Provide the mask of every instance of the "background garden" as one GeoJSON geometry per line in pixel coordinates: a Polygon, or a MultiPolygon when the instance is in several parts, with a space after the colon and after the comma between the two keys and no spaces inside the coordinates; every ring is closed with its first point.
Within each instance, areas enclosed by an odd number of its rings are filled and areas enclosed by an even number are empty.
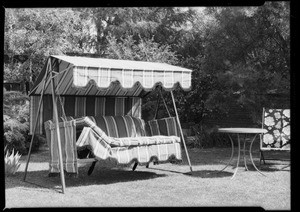
{"type": "MultiPolygon", "coordinates": [[[[202,148],[216,146],[227,145],[224,139],[214,134],[214,129],[223,124],[227,126],[241,125],[261,126],[262,107],[281,108],[290,108],[289,102],[290,96],[290,6],[289,2],[267,2],[263,5],[258,7],[211,7],[203,8],[147,7],[137,8],[133,7],[121,8],[33,8],[5,9],[4,56],[4,84],[15,83],[20,85],[19,92],[4,86],[3,104],[4,122],[4,144],[10,150],[14,149],[22,154],[27,154],[30,140],[29,129],[29,104],[28,91],[38,75],[48,55],[78,55],[94,57],[162,62],[185,67],[193,70],[191,92],[184,92],[179,89],[175,92],[180,119],[184,127],[197,135],[196,139],[190,142],[188,146],[202,148]],[[238,117],[232,116],[239,113],[238,117]]],[[[143,119],[148,120],[153,118],[156,103],[157,93],[154,92],[143,99],[143,119]]],[[[45,142],[43,137],[36,137],[33,150],[37,150],[40,144],[45,142]]],[[[172,114],[171,99],[168,93],[163,93],[172,114]]],[[[158,117],[166,116],[165,110],[160,110],[158,117]]]]}

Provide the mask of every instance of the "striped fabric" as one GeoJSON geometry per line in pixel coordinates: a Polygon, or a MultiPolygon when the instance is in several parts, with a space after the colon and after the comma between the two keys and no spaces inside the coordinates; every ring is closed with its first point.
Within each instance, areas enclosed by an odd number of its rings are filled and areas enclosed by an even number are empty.
{"type": "Polygon", "coordinates": [[[75,116],[78,117],[82,116],[86,116],[86,97],[80,97],[78,98],[79,97],[75,98],[75,116]]]}
{"type": "MultiPolygon", "coordinates": [[[[116,138],[110,137],[105,134],[101,129],[92,123],[90,123],[90,127],[84,127],[81,134],[78,139],[77,141],[77,145],[79,146],[90,145],[87,141],[87,133],[84,132],[87,131],[87,128],[91,129],[98,135],[99,139],[112,147],[128,147],[139,146],[152,145],[167,144],[176,143],[180,143],[180,138],[176,136],[155,136],[145,137],[147,136],[141,137],[134,137],[116,138]]],[[[89,122],[89,119],[85,121],[89,122]]]]}
{"type": "MultiPolygon", "coordinates": [[[[75,119],[70,121],[60,122],[59,127],[61,142],[62,151],[63,167],[66,172],[71,173],[78,173],[77,158],[76,138],[75,119]]],[[[50,120],[45,123],[45,126],[47,143],[50,149],[50,154],[49,171],[52,173],[56,173],[60,172],[59,165],[59,160],[58,145],[56,128],[54,123],[50,120]]]]}
{"type": "MultiPolygon", "coordinates": [[[[168,90],[174,90],[179,83],[183,90],[189,90],[191,86],[191,76],[192,70],[163,63],[146,62],[142,61],[116,60],[110,59],[81,57],[59,56],[50,56],[47,61],[51,65],[45,66],[32,89],[30,95],[36,95],[41,94],[43,88],[42,83],[43,76],[53,68],[59,73],[56,78],[58,86],[56,90],[62,95],[103,96],[109,95],[120,96],[138,96],[144,90],[148,91],[153,90],[158,83],[168,90]]],[[[51,83],[47,83],[45,91],[46,94],[51,94],[51,83]]]]}
{"type": "MultiPolygon", "coordinates": [[[[88,117],[77,119],[70,117],[60,118],[61,122],[59,124],[62,149],[63,161],[64,170],[69,173],[78,173],[77,160],[77,147],[90,146],[95,156],[100,160],[113,160],[119,164],[130,164],[136,160],[139,164],[144,164],[154,160],[160,162],[166,162],[175,159],[181,162],[181,157],[180,138],[176,136],[153,136],[149,137],[143,136],[130,137],[114,138],[106,135],[106,133],[97,126],[95,119],[93,121],[88,117]],[[81,126],[89,126],[87,127],[83,127],[82,131],[76,143],[76,125],[81,126]]],[[[45,123],[45,125],[47,142],[50,148],[50,155],[49,170],[52,174],[54,172],[59,172],[59,162],[58,145],[55,124],[50,120],[45,123]]]]}
{"type": "Polygon", "coordinates": [[[170,117],[166,118],[148,121],[148,123],[146,127],[146,131],[148,136],[163,135],[168,136],[172,136],[172,135],[176,136],[180,136],[180,133],[178,125],[175,117],[170,117]]]}
{"type": "Polygon", "coordinates": [[[95,117],[91,116],[79,118],[76,119],[76,125],[78,130],[81,130],[84,126],[93,127],[95,125],[108,136],[111,137],[119,138],[126,137],[136,137],[145,136],[146,134],[145,129],[145,125],[143,120],[139,118],[129,116],[125,115],[127,116],[99,116],[95,117]]]}
{"type": "MultiPolygon", "coordinates": [[[[118,97],[114,98],[110,97],[85,97],[65,96],[61,96],[62,102],[66,116],[78,117],[87,116],[122,116],[127,115],[135,117],[141,118],[141,106],[142,102],[140,97],[118,97]]],[[[44,95],[43,98],[43,104],[41,108],[41,113],[36,130],[36,134],[44,134],[44,130],[43,123],[48,120],[52,119],[53,115],[52,96],[50,95],[44,95]]],[[[37,114],[37,110],[40,98],[39,96],[30,96],[30,134],[34,133],[33,132],[34,122],[36,118],[37,114]]],[[[58,115],[59,117],[63,115],[60,103],[58,102],[57,106],[58,110],[58,115]]]]}
{"type": "Polygon", "coordinates": [[[112,148],[108,145],[106,143],[103,138],[98,136],[91,128],[85,127],[83,130],[81,135],[77,142],[77,146],[80,147],[87,145],[91,146],[93,153],[98,160],[110,160],[115,162],[118,164],[122,164],[127,165],[137,161],[141,165],[146,164],[152,161],[156,161],[161,163],[165,162],[174,161],[181,161],[182,159],[180,143],[176,142],[172,143],[168,143],[156,145],[131,146],[129,147],[116,147],[112,148]]]}
{"type": "Polygon", "coordinates": [[[89,80],[93,79],[97,86],[103,89],[109,87],[111,83],[116,81],[120,82],[123,89],[129,89],[133,87],[136,82],[140,83],[144,90],[149,91],[153,89],[158,82],[167,90],[173,89],[176,83],[180,83],[181,87],[186,90],[190,88],[191,84],[191,71],[189,70],[180,71],[164,70],[141,70],[119,69],[109,69],[103,68],[85,67],[81,67],[77,66],[73,68],[73,85],[77,87],[86,87],[89,81],[89,80]]]}
{"type": "MultiPolygon", "coordinates": [[[[37,116],[37,112],[39,104],[40,98],[41,97],[35,96],[31,96],[30,99],[30,133],[32,134],[37,116]]],[[[40,115],[38,120],[37,121],[36,130],[36,134],[41,134],[43,133],[42,129],[43,121],[43,116],[40,115]]],[[[40,113],[43,114],[43,106],[41,106],[41,110],[40,113]]]]}
{"type": "Polygon", "coordinates": [[[135,137],[117,138],[111,138],[111,143],[114,144],[118,144],[113,146],[116,146],[122,147],[127,146],[136,146],[155,145],[165,144],[176,143],[180,143],[180,138],[176,136],[146,136],[142,137],[135,137]]]}

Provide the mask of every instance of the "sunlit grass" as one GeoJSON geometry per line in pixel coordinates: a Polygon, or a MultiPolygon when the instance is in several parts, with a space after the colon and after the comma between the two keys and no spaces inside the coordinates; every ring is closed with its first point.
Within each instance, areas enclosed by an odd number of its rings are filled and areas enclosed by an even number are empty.
{"type": "MultiPolygon", "coordinates": [[[[261,168],[266,178],[254,170],[248,157],[247,162],[249,170],[245,172],[242,161],[235,179],[230,180],[234,170],[232,166],[219,173],[230,157],[231,148],[211,148],[202,150],[190,148],[189,153],[193,169],[192,175],[190,175],[190,169],[184,153],[182,164],[167,164],[151,165],[148,169],[143,166],[138,166],[134,172],[129,168],[116,168],[106,167],[98,163],[91,176],[86,176],[90,164],[80,164],[78,178],[66,178],[66,194],[61,193],[60,177],[48,178],[48,152],[44,151],[33,154],[28,169],[27,182],[23,181],[24,172],[27,156],[22,156],[20,160],[21,166],[15,176],[6,177],[5,181],[6,189],[6,207],[96,207],[115,206],[119,207],[152,206],[256,206],[272,210],[281,210],[290,209],[290,187],[290,167],[281,169],[290,162],[274,161],[267,161],[261,168]]],[[[258,158],[259,154],[258,150],[254,148],[253,155],[255,159],[255,165],[259,164],[258,158]]],[[[271,153],[280,158],[289,157],[288,153],[271,153]]],[[[236,151],[232,165],[236,163],[236,151]]]]}

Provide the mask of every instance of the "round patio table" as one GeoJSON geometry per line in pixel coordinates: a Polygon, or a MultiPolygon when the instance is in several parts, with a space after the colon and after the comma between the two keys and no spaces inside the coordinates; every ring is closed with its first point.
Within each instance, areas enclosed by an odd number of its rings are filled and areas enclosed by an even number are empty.
{"type": "Polygon", "coordinates": [[[250,144],[249,153],[252,164],[257,171],[261,174],[265,176],[262,172],[259,171],[259,170],[254,163],[253,160],[251,151],[253,143],[258,134],[262,134],[267,132],[267,130],[266,129],[258,128],[220,128],[219,127],[218,132],[223,133],[227,133],[230,139],[232,148],[231,156],[229,161],[227,164],[221,171],[225,170],[229,165],[231,162],[233,157],[234,149],[233,141],[230,135],[232,134],[236,134],[237,135],[238,145],[238,156],[237,163],[233,176],[230,178],[232,179],[234,178],[237,172],[239,166],[240,158],[240,150],[241,152],[240,143],[240,135],[243,134],[244,134],[244,143],[243,150],[244,162],[245,170],[248,171],[248,168],[246,164],[246,158],[245,154],[246,148],[246,137],[249,135],[253,136],[253,139],[252,139],[250,144]]]}

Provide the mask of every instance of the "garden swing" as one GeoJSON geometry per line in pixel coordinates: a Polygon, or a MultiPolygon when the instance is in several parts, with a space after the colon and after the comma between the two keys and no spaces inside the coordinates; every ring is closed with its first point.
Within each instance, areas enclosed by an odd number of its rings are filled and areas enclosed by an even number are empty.
{"type": "MultiPolygon", "coordinates": [[[[176,161],[182,161],[181,154],[181,140],[184,147],[191,172],[192,168],[189,157],[176,107],[173,91],[178,85],[184,90],[190,90],[192,70],[162,63],[95,58],[67,56],[50,56],[35,83],[30,93],[30,132],[32,136],[25,171],[24,180],[25,182],[30,158],[34,134],[46,134],[47,141],[50,151],[49,173],[60,173],[63,194],[65,190],[65,181],[64,172],[78,174],[77,159],[77,149],[88,147],[96,159],[89,170],[90,175],[97,161],[110,161],[116,164],[127,165],[133,164],[133,170],[139,165],[144,165],[148,167],[150,162],[161,163],[176,161]],[[142,97],[157,88],[170,91],[175,114],[173,118],[167,108],[168,118],[154,119],[146,122],[141,117],[141,111],[142,97]],[[63,106],[58,110],[58,102],[63,106]]],[[[167,106],[160,90],[159,94],[165,106],[167,106]]],[[[156,118],[159,101],[158,97],[155,115],[156,118]]]]}

